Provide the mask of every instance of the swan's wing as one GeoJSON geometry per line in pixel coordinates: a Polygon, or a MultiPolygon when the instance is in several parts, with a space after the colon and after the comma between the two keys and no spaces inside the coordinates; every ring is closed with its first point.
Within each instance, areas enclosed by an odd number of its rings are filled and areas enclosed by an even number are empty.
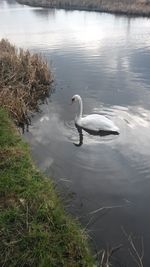
{"type": "Polygon", "coordinates": [[[80,126],[86,129],[92,130],[95,131],[101,131],[99,130],[106,131],[115,131],[119,132],[119,130],[118,128],[111,120],[104,116],[97,114],[92,114],[90,115],[89,115],[80,119],[80,126]]]}

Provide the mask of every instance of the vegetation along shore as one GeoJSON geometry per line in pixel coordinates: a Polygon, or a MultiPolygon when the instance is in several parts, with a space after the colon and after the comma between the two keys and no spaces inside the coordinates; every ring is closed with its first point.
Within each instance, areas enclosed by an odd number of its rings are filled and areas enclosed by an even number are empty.
{"type": "Polygon", "coordinates": [[[83,1],[77,0],[18,0],[19,3],[34,6],[44,7],[55,8],[59,8],[75,10],[87,10],[92,11],[107,12],[111,13],[120,14],[140,16],[150,16],[150,0],[98,0],[81,0],[83,1]]]}
{"type": "Polygon", "coordinates": [[[22,50],[19,51],[6,40],[0,42],[1,53],[0,58],[0,156],[0,230],[0,266],[17,266],[64,267],[88,267],[93,266],[93,259],[89,250],[86,235],[84,231],[76,220],[72,219],[70,215],[68,215],[60,201],[60,197],[52,180],[46,177],[37,170],[31,158],[29,149],[22,139],[17,129],[16,124],[27,125],[30,118],[30,112],[38,109],[39,101],[43,96],[47,94],[52,80],[51,72],[49,72],[47,64],[43,62],[39,56],[22,50]]]}
{"type": "Polygon", "coordinates": [[[0,105],[7,109],[11,114],[17,125],[24,127],[29,125],[31,117],[34,112],[39,110],[39,105],[45,97],[49,95],[50,90],[50,86],[53,80],[52,74],[48,67],[47,63],[37,54],[32,54],[28,51],[24,51],[23,49],[17,49],[6,40],[2,39],[0,42],[0,52],[1,50],[0,59],[0,105]]]}

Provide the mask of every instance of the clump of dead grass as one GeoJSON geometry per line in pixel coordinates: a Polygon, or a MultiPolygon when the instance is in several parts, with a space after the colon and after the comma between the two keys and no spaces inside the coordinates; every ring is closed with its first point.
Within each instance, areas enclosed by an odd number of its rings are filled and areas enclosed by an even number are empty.
{"type": "Polygon", "coordinates": [[[91,0],[41,0],[17,0],[19,3],[33,6],[37,6],[53,8],[58,8],[83,10],[87,10],[103,12],[107,12],[111,13],[128,15],[133,16],[150,16],[150,0],[91,0]]]}
{"type": "Polygon", "coordinates": [[[31,54],[28,50],[18,49],[14,46],[9,43],[9,41],[2,39],[0,42],[0,52],[1,50],[0,59],[0,105],[6,108],[12,115],[17,125],[24,127],[26,124],[27,126],[30,124],[30,120],[31,114],[39,109],[39,105],[40,101],[44,99],[49,94],[50,90],[50,86],[53,80],[51,71],[49,70],[48,65],[38,54],[31,54]]]}

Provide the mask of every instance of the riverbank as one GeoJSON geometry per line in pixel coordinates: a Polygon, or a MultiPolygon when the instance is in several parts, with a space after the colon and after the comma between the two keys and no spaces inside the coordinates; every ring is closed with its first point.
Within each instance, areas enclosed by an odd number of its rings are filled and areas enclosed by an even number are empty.
{"type": "Polygon", "coordinates": [[[44,177],[35,167],[31,159],[29,150],[27,145],[23,142],[14,125],[10,119],[7,112],[0,107],[0,189],[0,205],[1,209],[0,220],[0,227],[1,231],[0,236],[1,240],[0,247],[0,266],[39,266],[44,267],[48,266],[55,267],[62,266],[69,267],[86,266],[88,267],[93,266],[92,262],[92,258],[89,251],[86,239],[86,235],[77,222],[73,221],[69,215],[67,215],[56,192],[55,186],[51,180],[44,177]]]}
{"type": "Polygon", "coordinates": [[[38,7],[56,8],[72,10],[84,10],[93,11],[104,12],[134,16],[150,16],[150,0],[99,0],[101,1],[93,0],[82,0],[84,1],[76,0],[17,0],[19,3],[38,7]]]}
{"type": "Polygon", "coordinates": [[[40,103],[50,94],[52,87],[53,77],[47,63],[41,57],[41,56],[35,53],[31,54],[28,50],[18,49],[14,45],[10,44],[8,40],[2,39],[0,42],[0,52],[1,50],[0,59],[0,105],[7,109],[11,114],[16,124],[24,129],[30,125],[31,117],[33,114],[39,110],[40,103]]]}
{"type": "Polygon", "coordinates": [[[39,109],[40,101],[49,93],[52,80],[52,76],[47,64],[36,54],[30,54],[29,51],[18,50],[7,41],[3,39],[0,43],[1,54],[0,57],[0,210],[1,208],[0,217],[0,266],[25,266],[56,267],[60,266],[69,267],[93,267],[93,260],[89,249],[85,232],[80,226],[78,222],[74,220],[65,211],[58,193],[51,179],[46,177],[37,170],[32,161],[28,146],[23,141],[15,125],[24,127],[29,124],[31,113],[39,109]]]}

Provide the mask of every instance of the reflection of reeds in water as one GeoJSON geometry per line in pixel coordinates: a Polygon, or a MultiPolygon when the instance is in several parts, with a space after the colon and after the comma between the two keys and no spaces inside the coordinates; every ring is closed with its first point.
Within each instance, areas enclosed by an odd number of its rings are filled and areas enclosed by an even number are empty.
{"type": "Polygon", "coordinates": [[[6,40],[0,40],[0,52],[1,50],[0,59],[0,105],[6,108],[12,115],[16,123],[24,128],[25,125],[29,125],[31,112],[38,111],[39,100],[43,100],[49,93],[50,85],[52,82],[52,75],[48,68],[47,62],[44,62],[38,54],[32,54],[28,51],[18,50],[6,40]]]}
{"type": "Polygon", "coordinates": [[[26,4],[36,6],[50,7],[55,8],[76,9],[81,10],[92,10],[106,12],[122,13],[125,14],[149,16],[150,14],[150,0],[91,0],[82,0],[84,1],[76,0],[26,0],[18,0],[19,3],[26,4]]]}

